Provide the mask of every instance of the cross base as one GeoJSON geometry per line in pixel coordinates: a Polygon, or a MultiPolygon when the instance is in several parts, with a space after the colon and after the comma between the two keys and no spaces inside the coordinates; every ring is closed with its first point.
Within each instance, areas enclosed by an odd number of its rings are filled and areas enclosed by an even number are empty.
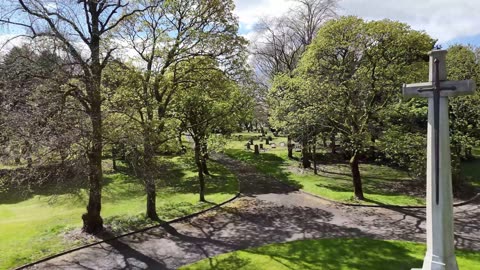
{"type": "Polygon", "coordinates": [[[459,270],[456,260],[456,259],[455,255],[450,256],[447,258],[442,258],[439,256],[434,255],[430,254],[427,254],[424,259],[423,268],[414,268],[410,270],[459,270]]]}

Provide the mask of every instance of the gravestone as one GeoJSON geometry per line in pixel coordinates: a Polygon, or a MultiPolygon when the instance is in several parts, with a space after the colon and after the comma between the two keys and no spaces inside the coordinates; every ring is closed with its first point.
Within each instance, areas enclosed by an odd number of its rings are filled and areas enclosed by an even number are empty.
{"type": "Polygon", "coordinates": [[[458,270],[455,254],[453,223],[453,198],[452,187],[449,125],[448,98],[463,95],[473,94],[475,90],[475,84],[472,80],[456,81],[446,81],[446,66],[445,62],[447,51],[443,50],[435,50],[430,53],[429,82],[403,85],[403,93],[405,97],[428,97],[427,166],[427,218],[426,222],[427,238],[427,250],[424,260],[422,270],[458,270]]]}
{"type": "Polygon", "coordinates": [[[263,144],[259,144],[260,149],[264,149],[263,144]]]}
{"type": "Polygon", "coordinates": [[[272,147],[270,148],[276,148],[276,144],[274,143],[273,142],[270,146],[272,147]]]}
{"type": "Polygon", "coordinates": [[[247,150],[250,150],[251,149],[251,145],[250,142],[247,142],[245,146],[246,146],[247,150]]]}
{"type": "Polygon", "coordinates": [[[254,145],[254,154],[259,155],[259,145],[254,145]]]}
{"type": "Polygon", "coordinates": [[[281,142],[280,145],[281,147],[285,147],[287,145],[283,142],[281,142]]]}

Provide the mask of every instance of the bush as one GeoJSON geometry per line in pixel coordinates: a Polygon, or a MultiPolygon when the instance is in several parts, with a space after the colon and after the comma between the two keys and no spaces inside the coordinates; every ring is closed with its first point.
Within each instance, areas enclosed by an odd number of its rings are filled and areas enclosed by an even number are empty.
{"type": "Polygon", "coordinates": [[[410,176],[417,179],[425,179],[426,169],[426,139],[424,135],[419,133],[406,133],[398,130],[391,129],[386,131],[380,141],[378,142],[379,150],[385,160],[382,161],[387,164],[407,170],[410,176]]]}

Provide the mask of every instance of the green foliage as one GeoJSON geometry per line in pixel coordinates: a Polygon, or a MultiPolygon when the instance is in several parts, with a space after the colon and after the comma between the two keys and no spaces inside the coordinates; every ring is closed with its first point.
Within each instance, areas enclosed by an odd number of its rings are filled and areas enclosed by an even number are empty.
{"type": "MultiPolygon", "coordinates": [[[[460,158],[469,159],[473,159],[472,149],[480,143],[480,107],[477,105],[480,104],[480,92],[477,88],[476,94],[470,96],[458,97],[450,99],[450,119],[452,152],[460,158]]],[[[479,60],[473,49],[462,45],[456,45],[448,48],[447,61],[448,80],[463,80],[472,79],[478,84],[480,81],[480,69],[479,60]]]]}
{"type": "Polygon", "coordinates": [[[360,18],[349,16],[330,21],[323,26],[300,60],[298,67],[292,75],[276,75],[270,94],[270,105],[273,110],[272,121],[278,127],[291,130],[299,135],[303,135],[302,141],[304,145],[309,136],[315,136],[323,132],[324,138],[327,134],[335,136],[339,134],[343,151],[351,157],[355,194],[359,198],[363,198],[360,175],[357,164],[360,157],[370,152],[376,140],[380,139],[384,124],[382,115],[399,100],[402,84],[417,79],[426,65],[423,57],[432,47],[434,42],[427,34],[413,30],[406,24],[387,20],[366,22],[360,18]]]}
{"type": "Polygon", "coordinates": [[[386,160],[382,160],[387,163],[398,167],[407,170],[411,176],[417,179],[424,179],[426,171],[426,137],[424,134],[416,133],[407,133],[397,128],[393,127],[384,132],[380,142],[377,145],[384,156],[385,156],[386,160]]]}
{"type": "MultiPolygon", "coordinates": [[[[304,240],[270,245],[233,252],[206,259],[179,269],[185,270],[214,269],[220,270],[239,269],[253,269],[257,270],[268,269],[288,270],[295,269],[350,270],[362,270],[366,269],[379,270],[388,270],[409,269],[421,266],[426,249],[424,244],[410,242],[361,239],[334,239],[304,240]]],[[[471,251],[457,250],[456,252],[459,269],[475,269],[480,263],[480,253],[471,251]]]]}
{"type": "Polygon", "coordinates": [[[182,123],[182,127],[186,130],[193,136],[197,135],[203,140],[207,138],[209,134],[215,131],[226,133],[230,132],[235,129],[238,118],[245,106],[251,99],[247,96],[243,95],[236,83],[228,78],[220,68],[211,59],[199,57],[179,66],[177,72],[171,76],[179,76],[185,79],[183,82],[177,84],[178,92],[174,99],[173,115],[182,123]]]}
{"type": "Polygon", "coordinates": [[[315,106],[326,121],[337,132],[342,134],[344,147],[347,151],[363,153],[370,145],[371,139],[379,136],[374,133],[376,126],[381,124],[380,113],[399,98],[402,83],[412,81],[419,75],[419,68],[426,66],[422,63],[423,55],[432,48],[433,40],[424,33],[412,30],[405,24],[386,20],[366,22],[356,17],[344,17],[328,23],[320,30],[315,40],[301,59],[297,74],[306,80],[311,82],[309,87],[315,87],[315,94],[309,95],[312,99],[316,99],[315,106]]]}

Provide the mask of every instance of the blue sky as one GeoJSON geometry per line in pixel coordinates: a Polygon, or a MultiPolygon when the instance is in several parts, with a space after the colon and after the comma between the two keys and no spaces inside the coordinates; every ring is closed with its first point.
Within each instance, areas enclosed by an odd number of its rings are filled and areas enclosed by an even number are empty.
{"type": "MultiPolygon", "coordinates": [[[[417,30],[424,30],[434,38],[438,39],[440,44],[446,47],[454,43],[469,44],[480,46],[480,0],[339,0],[339,15],[355,15],[368,20],[377,20],[386,18],[407,23],[417,30]]],[[[278,16],[287,12],[290,7],[295,4],[295,0],[235,0],[236,6],[236,13],[239,17],[241,28],[241,32],[248,37],[251,35],[252,27],[260,17],[269,16],[278,16]]]]}
{"type": "MultiPolygon", "coordinates": [[[[480,46],[480,0],[339,0],[338,14],[343,15],[355,15],[368,20],[377,20],[386,18],[407,23],[417,30],[424,30],[434,38],[438,39],[440,44],[445,47],[455,43],[468,44],[480,46]]],[[[245,35],[248,38],[252,38],[252,28],[259,18],[266,17],[279,16],[283,14],[288,14],[288,10],[295,4],[295,0],[234,0],[236,5],[235,13],[239,17],[241,34],[245,35]]],[[[0,40],[4,40],[6,33],[18,32],[13,28],[7,29],[4,27],[0,27],[0,40]]]]}

